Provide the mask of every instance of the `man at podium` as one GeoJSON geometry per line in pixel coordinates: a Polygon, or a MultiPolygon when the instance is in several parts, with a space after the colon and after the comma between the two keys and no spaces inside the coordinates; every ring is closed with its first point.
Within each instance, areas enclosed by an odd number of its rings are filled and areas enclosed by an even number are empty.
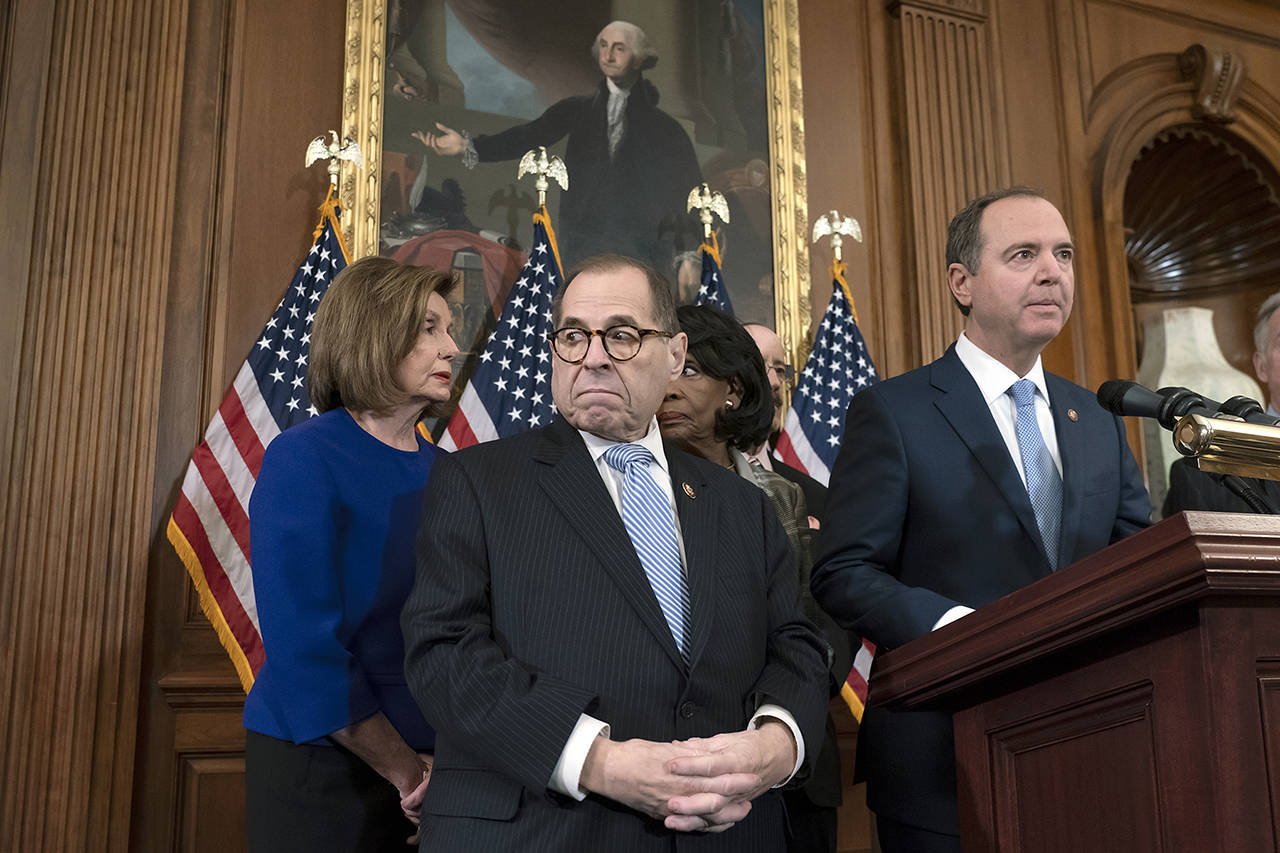
{"type": "MultiPolygon", "coordinates": [[[[1151,505],[1120,419],[1102,410],[1092,392],[1044,371],[1039,353],[1063,328],[1072,307],[1074,287],[1073,243],[1058,209],[1035,190],[1013,186],[970,201],[949,223],[946,253],[949,290],[965,319],[965,330],[939,360],[858,393],[850,404],[843,441],[830,481],[823,552],[811,578],[815,598],[838,622],[887,650],[898,647],[1149,525],[1151,505]]],[[[855,780],[865,780],[884,853],[960,851],[952,724],[947,712],[890,712],[873,704],[867,708],[859,734],[855,780]]]]}

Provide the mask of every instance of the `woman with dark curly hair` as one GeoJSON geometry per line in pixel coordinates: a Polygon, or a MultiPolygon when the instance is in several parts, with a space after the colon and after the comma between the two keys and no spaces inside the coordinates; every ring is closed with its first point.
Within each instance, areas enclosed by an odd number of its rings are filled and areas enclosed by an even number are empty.
{"type": "MultiPolygon", "coordinates": [[[[681,306],[676,310],[680,327],[688,337],[688,348],[683,373],[671,382],[657,418],[662,435],[688,451],[734,470],[766,492],[791,543],[797,562],[799,586],[806,614],[822,631],[831,646],[841,651],[833,655],[830,691],[836,693],[850,667],[847,636],[814,602],[808,588],[812,562],[809,515],[801,487],[748,461],[746,452],[763,444],[772,426],[773,400],[762,355],[748,332],[734,319],[708,306],[681,306]]],[[[841,798],[839,756],[832,722],[828,716],[827,733],[809,783],[798,791],[784,791],[792,834],[788,846],[791,851],[836,850],[836,810],[841,798]]]]}

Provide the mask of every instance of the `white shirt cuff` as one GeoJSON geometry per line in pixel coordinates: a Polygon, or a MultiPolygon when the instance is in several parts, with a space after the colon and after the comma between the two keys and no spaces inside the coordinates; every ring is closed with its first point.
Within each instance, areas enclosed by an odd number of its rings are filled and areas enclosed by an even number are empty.
{"type": "Polygon", "coordinates": [[[974,609],[963,605],[957,605],[946,611],[934,625],[931,630],[936,630],[969,614],[974,612],[974,609]]]}
{"type": "Polygon", "coordinates": [[[580,776],[590,749],[597,737],[609,738],[610,728],[608,724],[586,714],[581,714],[563,749],[555,766],[548,786],[558,792],[572,797],[579,801],[585,800],[586,794],[580,787],[580,776]]]}
{"type": "Polygon", "coordinates": [[[756,730],[761,726],[761,718],[767,717],[778,720],[786,725],[790,730],[796,744],[796,759],[791,773],[774,787],[780,787],[788,783],[798,771],[803,763],[805,755],[805,748],[804,741],[794,717],[787,710],[775,704],[765,703],[759,707],[749,722],[748,730],[756,730]]]}

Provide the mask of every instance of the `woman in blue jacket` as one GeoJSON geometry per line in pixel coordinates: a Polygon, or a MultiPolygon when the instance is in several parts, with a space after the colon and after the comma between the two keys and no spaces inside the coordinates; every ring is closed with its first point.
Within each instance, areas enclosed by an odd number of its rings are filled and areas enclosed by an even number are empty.
{"type": "Polygon", "coordinates": [[[266,659],[245,702],[247,823],[252,851],[347,851],[404,850],[430,774],[434,735],[405,686],[399,613],[415,578],[414,543],[423,492],[437,448],[416,433],[417,422],[450,399],[451,363],[459,350],[449,335],[450,311],[445,297],[457,284],[450,275],[371,256],[352,264],[335,279],[317,310],[310,342],[310,399],[321,414],[283,432],[268,445],[249,505],[254,588],[266,659]]]}

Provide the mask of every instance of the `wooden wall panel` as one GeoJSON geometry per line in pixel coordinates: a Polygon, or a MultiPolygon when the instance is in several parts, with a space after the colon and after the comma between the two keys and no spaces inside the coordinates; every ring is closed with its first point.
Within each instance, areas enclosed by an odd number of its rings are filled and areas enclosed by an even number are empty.
{"type": "Polygon", "coordinates": [[[1123,195],[1129,168],[1142,146],[1163,129],[1177,123],[1199,121],[1192,111],[1195,82],[1181,77],[1176,57],[1193,44],[1237,52],[1245,61],[1245,77],[1236,106],[1237,120],[1227,128],[1252,142],[1273,164],[1280,161],[1280,104],[1271,92],[1280,74],[1280,9],[1254,3],[1226,1],[1209,6],[1176,0],[1151,5],[1121,0],[1085,2],[1058,1],[1056,19],[1072,54],[1063,58],[1059,80],[1067,108],[1058,133],[1068,157],[1068,183],[1078,244],[1077,309],[1069,344],[1075,349],[1076,381],[1093,387],[1108,378],[1133,376],[1138,357],[1124,251],[1123,195]]]}
{"type": "Polygon", "coordinates": [[[187,42],[177,184],[183,203],[172,219],[174,247],[157,420],[158,439],[154,462],[146,636],[131,848],[144,851],[203,849],[210,839],[221,839],[217,850],[243,850],[243,695],[237,677],[198,605],[190,582],[163,533],[191,453],[228,386],[308,248],[328,181],[323,169],[302,166],[308,140],[340,125],[345,3],[294,3],[281,0],[187,0],[192,24],[187,42]]]}
{"type": "Polygon", "coordinates": [[[246,849],[244,816],[242,803],[244,795],[244,762],[242,758],[226,757],[191,757],[184,760],[180,773],[180,801],[183,805],[179,834],[173,849],[187,853],[229,853],[246,849]]]}
{"type": "Polygon", "coordinates": [[[5,327],[5,344],[18,358],[5,365],[17,382],[6,387],[7,461],[0,571],[3,578],[7,689],[0,733],[5,745],[0,786],[0,848],[12,850],[97,850],[122,848],[128,833],[145,585],[153,451],[172,210],[185,7],[167,2],[69,2],[42,9],[32,2],[11,7],[12,31],[46,39],[19,49],[33,62],[5,79],[6,100],[34,124],[6,124],[3,172],[23,177],[5,185],[0,207],[30,215],[30,223],[15,230],[22,256],[17,261],[21,334],[5,327]]]}
{"type": "Polygon", "coordinates": [[[909,186],[913,265],[907,267],[917,289],[916,318],[921,363],[937,358],[956,337],[963,324],[945,283],[945,234],[948,221],[970,198],[1010,182],[999,55],[992,47],[993,35],[986,0],[947,0],[943,2],[904,2],[891,6],[900,17],[901,61],[900,81],[903,98],[906,162],[901,178],[909,186]]]}
{"type": "MultiPolygon", "coordinates": [[[[0,279],[0,295],[7,310],[0,312],[0,399],[8,412],[15,409],[19,384],[30,266],[36,225],[37,171],[27,167],[37,158],[41,139],[50,56],[53,49],[53,5],[36,0],[9,3],[3,16],[3,32],[0,43],[0,133],[4,148],[0,152],[0,218],[4,239],[0,241],[0,269],[7,271],[0,279]]],[[[0,419],[0,483],[10,482],[16,422],[8,416],[0,419]]],[[[9,613],[11,586],[0,584],[0,614],[9,613]]],[[[0,489],[0,518],[7,518],[8,489],[0,489]]],[[[0,731],[4,731],[5,710],[0,707],[0,731]]],[[[11,672],[8,662],[0,673],[11,672]]],[[[0,661],[10,661],[6,653],[0,661]]]]}
{"type": "MultiPolygon", "coordinates": [[[[0,674],[8,688],[0,705],[0,849],[179,849],[201,843],[208,820],[235,826],[240,750],[238,685],[162,532],[191,449],[309,241],[325,178],[301,167],[306,140],[340,122],[344,3],[273,0],[64,0],[12,0],[0,15],[0,269],[0,403],[0,634],[0,674]]],[[[867,242],[847,247],[850,279],[872,355],[885,376],[916,367],[949,343],[960,323],[944,288],[941,248],[946,221],[970,195],[1013,180],[1036,184],[1060,201],[1080,243],[1077,306],[1068,331],[1045,353],[1048,367],[1088,385],[1131,372],[1136,360],[1123,258],[1116,255],[1126,157],[1163,123],[1190,119],[1190,89],[1170,61],[1193,41],[1238,51],[1248,67],[1234,130],[1280,164],[1280,8],[1246,0],[1061,0],[1032,4],[1009,0],[806,0],[800,10],[810,212],[836,208],[861,220],[867,242]]],[[[829,297],[828,249],[811,251],[812,308],[815,320],[829,297]]]]}
{"type": "MultiPolygon", "coordinates": [[[[892,55],[886,32],[888,17],[880,4],[830,2],[803,2],[800,11],[802,78],[805,94],[806,155],[810,221],[803,237],[809,240],[814,219],[833,208],[858,220],[865,236],[862,243],[846,240],[844,250],[848,280],[872,360],[881,372],[898,373],[914,364],[913,335],[903,334],[910,305],[901,299],[902,258],[901,199],[890,170],[881,167],[898,159],[892,128],[896,103],[889,71],[892,55]]],[[[811,310],[814,324],[820,320],[831,294],[831,251],[826,240],[810,249],[811,310]]]]}

